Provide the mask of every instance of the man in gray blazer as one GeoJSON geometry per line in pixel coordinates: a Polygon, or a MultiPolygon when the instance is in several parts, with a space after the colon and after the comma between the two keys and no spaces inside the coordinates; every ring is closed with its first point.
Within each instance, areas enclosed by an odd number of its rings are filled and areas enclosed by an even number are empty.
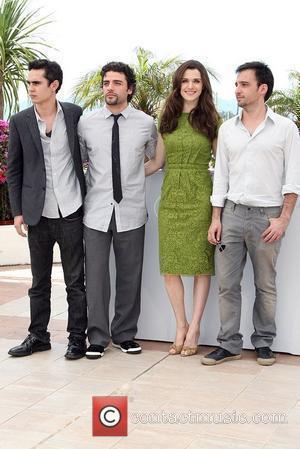
{"type": "Polygon", "coordinates": [[[85,183],[77,134],[77,124],[82,112],[81,107],[68,103],[59,103],[55,97],[61,86],[63,76],[61,68],[56,62],[41,59],[29,62],[28,87],[33,106],[13,116],[10,121],[9,149],[8,154],[8,183],[10,200],[16,231],[23,237],[28,230],[28,240],[31,260],[32,286],[29,290],[31,319],[28,335],[21,345],[11,348],[8,353],[13,356],[26,356],[38,351],[51,350],[50,335],[47,329],[50,317],[51,274],[53,261],[53,247],[56,242],[59,244],[66,288],[69,314],[68,319],[69,344],[65,357],[69,359],[77,359],[84,356],[86,347],[85,336],[87,317],[83,262],[84,255],[83,246],[82,204],[85,191],[85,183]]]}

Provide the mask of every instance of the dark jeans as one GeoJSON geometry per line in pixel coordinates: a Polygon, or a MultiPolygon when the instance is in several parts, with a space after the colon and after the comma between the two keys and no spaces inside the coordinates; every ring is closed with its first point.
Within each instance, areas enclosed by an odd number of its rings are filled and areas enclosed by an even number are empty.
{"type": "Polygon", "coordinates": [[[28,331],[44,342],[49,341],[50,335],[47,329],[50,317],[51,309],[50,299],[51,291],[51,275],[53,260],[53,248],[55,243],[58,243],[60,250],[68,303],[68,321],[67,330],[71,337],[85,338],[85,334],[87,323],[87,314],[86,297],[84,283],[84,265],[83,234],[82,213],[75,213],[65,218],[51,219],[42,217],[38,224],[34,226],[29,226],[28,233],[28,240],[30,252],[32,276],[33,276],[32,286],[29,290],[30,303],[31,321],[28,331]]]}

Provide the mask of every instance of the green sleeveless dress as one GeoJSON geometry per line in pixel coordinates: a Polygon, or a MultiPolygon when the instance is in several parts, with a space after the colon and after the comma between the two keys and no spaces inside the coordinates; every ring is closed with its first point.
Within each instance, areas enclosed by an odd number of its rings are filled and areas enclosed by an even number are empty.
{"type": "Polygon", "coordinates": [[[160,274],[189,275],[214,275],[214,246],[207,241],[207,233],[211,220],[211,210],[210,197],[212,189],[212,183],[210,174],[208,170],[208,166],[211,155],[211,143],[205,135],[193,129],[188,120],[188,113],[182,113],[179,119],[177,130],[163,136],[166,154],[165,173],[161,194],[158,217],[159,233],[160,274]]]}

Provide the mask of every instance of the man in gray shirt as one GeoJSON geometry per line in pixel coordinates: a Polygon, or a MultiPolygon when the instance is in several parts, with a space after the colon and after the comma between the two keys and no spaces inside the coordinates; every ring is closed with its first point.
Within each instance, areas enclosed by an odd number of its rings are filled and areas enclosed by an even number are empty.
{"type": "Polygon", "coordinates": [[[90,345],[86,353],[87,358],[93,359],[101,358],[112,336],[113,345],[130,354],[138,354],[142,349],[134,339],[137,331],[137,323],[140,311],[140,300],[145,224],[147,217],[145,202],[145,184],[144,161],[145,154],[150,156],[154,154],[156,143],[157,133],[153,118],[128,105],[136,88],[135,74],[128,65],[118,62],[111,62],[102,68],[102,87],[106,104],[103,108],[81,118],[78,127],[79,137],[83,158],[89,162],[86,179],[87,185],[87,194],[84,206],[84,236],[86,252],[86,281],[88,312],[88,337],[90,345]],[[109,255],[112,241],[116,260],[116,285],[115,314],[109,330],[110,275],[109,270],[109,255]]]}
{"type": "Polygon", "coordinates": [[[13,116],[10,121],[9,149],[8,154],[8,182],[10,201],[16,231],[25,238],[27,230],[33,280],[29,291],[31,323],[28,330],[29,334],[22,344],[9,350],[9,355],[18,357],[27,356],[33,353],[50,349],[50,334],[47,329],[50,317],[51,274],[53,259],[53,247],[56,241],[59,245],[67,293],[69,345],[65,355],[66,359],[78,359],[85,355],[85,334],[87,318],[83,263],[83,239],[82,204],[85,191],[85,185],[79,143],[77,133],[77,124],[82,112],[81,108],[73,104],[57,102],[56,95],[61,86],[63,75],[61,68],[56,62],[42,59],[29,62],[28,87],[33,106],[13,116]]]}

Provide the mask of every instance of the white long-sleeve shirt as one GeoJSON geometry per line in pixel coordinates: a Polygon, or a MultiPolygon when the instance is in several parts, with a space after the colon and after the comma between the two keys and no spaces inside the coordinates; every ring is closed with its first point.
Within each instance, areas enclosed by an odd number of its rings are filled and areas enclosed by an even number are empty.
{"type": "Polygon", "coordinates": [[[242,112],[237,116],[223,123],[220,128],[218,135],[218,142],[213,189],[211,200],[212,206],[223,207],[226,198],[236,203],[256,207],[263,207],[280,206],[283,202],[283,195],[289,193],[300,194],[300,141],[299,132],[295,124],[289,119],[275,113],[268,107],[265,119],[251,135],[242,122],[242,112]]]}

